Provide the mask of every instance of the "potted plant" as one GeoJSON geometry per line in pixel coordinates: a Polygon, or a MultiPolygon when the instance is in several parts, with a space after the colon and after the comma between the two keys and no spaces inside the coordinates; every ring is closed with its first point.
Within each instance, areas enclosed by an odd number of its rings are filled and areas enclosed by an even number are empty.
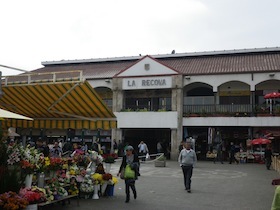
{"type": "Polygon", "coordinates": [[[164,154],[161,155],[157,158],[156,159],[154,163],[155,165],[155,167],[166,167],[166,156],[165,158],[164,154]]]}

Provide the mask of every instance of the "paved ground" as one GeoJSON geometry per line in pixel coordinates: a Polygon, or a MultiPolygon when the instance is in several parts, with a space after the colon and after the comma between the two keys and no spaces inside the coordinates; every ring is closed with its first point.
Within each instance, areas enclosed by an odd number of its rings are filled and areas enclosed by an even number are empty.
{"type": "MultiPolygon", "coordinates": [[[[86,199],[81,199],[79,208],[73,200],[70,204],[62,207],[58,205],[52,206],[51,209],[65,209],[74,210],[81,209],[85,210],[89,209],[106,210],[110,209],[117,210],[129,209],[138,210],[168,210],[175,209],[202,210],[270,210],[275,188],[271,184],[272,179],[280,177],[274,170],[266,170],[264,165],[258,164],[231,164],[226,163],[222,164],[205,161],[199,161],[194,171],[192,181],[192,193],[190,194],[184,190],[182,172],[176,161],[167,161],[167,167],[154,167],[153,162],[141,164],[140,174],[142,175],[136,183],[138,195],[137,200],[131,199],[130,203],[124,203],[125,199],[124,184],[122,179],[115,187],[115,195],[112,197],[102,197],[98,200],[86,199]]],[[[112,165],[111,173],[116,176],[120,162],[118,162],[112,165]]]]}

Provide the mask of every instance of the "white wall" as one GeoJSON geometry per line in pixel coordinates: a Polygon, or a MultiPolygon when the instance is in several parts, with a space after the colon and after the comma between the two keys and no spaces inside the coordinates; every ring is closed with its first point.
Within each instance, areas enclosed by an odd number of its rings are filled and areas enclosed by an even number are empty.
{"type": "Polygon", "coordinates": [[[120,128],[164,128],[177,129],[178,125],[177,120],[178,115],[177,112],[114,112],[117,118],[117,127],[120,128]]]}
{"type": "Polygon", "coordinates": [[[184,86],[188,85],[195,82],[199,82],[208,84],[212,86],[214,92],[218,92],[218,87],[223,84],[232,81],[238,81],[246,83],[246,84],[250,85],[250,89],[251,91],[255,91],[255,86],[260,83],[264,81],[275,79],[276,80],[280,80],[280,73],[275,73],[274,77],[269,76],[269,73],[256,73],[252,74],[234,74],[214,75],[204,75],[190,76],[189,79],[184,79],[184,86]]]}

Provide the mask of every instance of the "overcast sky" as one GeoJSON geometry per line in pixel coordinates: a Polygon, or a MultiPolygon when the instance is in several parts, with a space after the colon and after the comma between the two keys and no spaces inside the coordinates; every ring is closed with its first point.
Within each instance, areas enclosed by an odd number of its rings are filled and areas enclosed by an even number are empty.
{"type": "MultiPolygon", "coordinates": [[[[74,0],[50,0],[46,1],[30,0],[10,0],[8,1],[0,1],[0,65],[6,65],[30,71],[42,67],[41,62],[48,61],[116,57],[144,55],[167,54],[173,50],[177,53],[256,48],[271,47],[280,47],[280,15],[279,11],[280,1],[276,0],[143,0],[139,1],[131,0],[74,0]]],[[[3,75],[19,74],[20,72],[0,67],[3,75]]]]}

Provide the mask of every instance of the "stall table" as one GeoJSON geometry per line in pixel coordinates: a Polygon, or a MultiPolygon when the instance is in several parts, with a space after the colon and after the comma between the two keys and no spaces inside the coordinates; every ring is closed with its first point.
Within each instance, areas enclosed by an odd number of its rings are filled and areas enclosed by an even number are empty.
{"type": "Polygon", "coordinates": [[[59,199],[51,201],[48,201],[43,203],[39,203],[38,205],[38,209],[43,209],[45,207],[56,203],[68,201],[68,204],[70,204],[70,200],[74,198],[78,199],[77,200],[77,204],[79,207],[79,199],[78,195],[67,195],[69,196],[64,196],[59,199]]]}

